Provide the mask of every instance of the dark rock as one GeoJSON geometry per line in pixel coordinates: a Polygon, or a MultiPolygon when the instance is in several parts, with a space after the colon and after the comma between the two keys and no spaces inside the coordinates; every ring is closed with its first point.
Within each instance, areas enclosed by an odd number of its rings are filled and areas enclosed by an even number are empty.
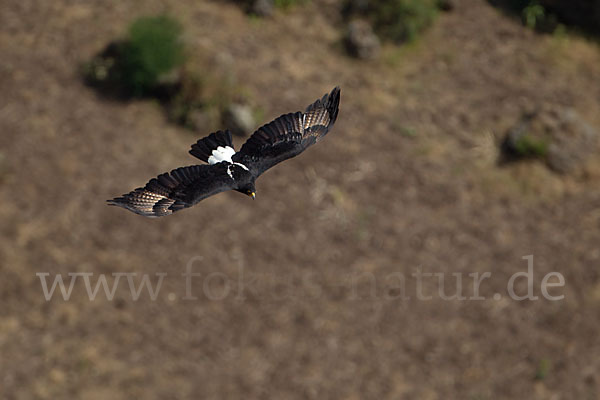
{"type": "Polygon", "coordinates": [[[252,4],[250,10],[251,13],[262,17],[267,17],[272,15],[274,10],[274,0],[255,0],[252,4]]]}
{"type": "Polygon", "coordinates": [[[572,171],[583,164],[589,155],[596,150],[599,132],[581,118],[574,110],[551,106],[545,106],[531,113],[524,114],[519,122],[509,130],[501,146],[504,161],[513,161],[525,158],[537,158],[545,161],[549,168],[559,173],[567,173],[572,171]]]}
{"type": "Polygon", "coordinates": [[[346,47],[349,53],[354,56],[361,59],[376,59],[379,55],[381,46],[380,41],[373,31],[371,26],[368,22],[360,20],[355,20],[349,23],[345,40],[346,47]]]}
{"type": "Polygon", "coordinates": [[[255,129],[255,123],[252,110],[249,106],[241,104],[232,103],[228,106],[223,115],[223,123],[225,127],[230,130],[233,135],[242,136],[249,135],[255,129]]]}

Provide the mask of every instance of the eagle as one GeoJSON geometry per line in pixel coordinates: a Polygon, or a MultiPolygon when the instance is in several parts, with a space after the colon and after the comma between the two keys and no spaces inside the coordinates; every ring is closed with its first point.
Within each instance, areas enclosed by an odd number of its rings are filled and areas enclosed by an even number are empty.
{"type": "Polygon", "coordinates": [[[232,190],[240,192],[254,199],[256,194],[255,181],[264,171],[285,160],[296,156],[325,136],[333,126],[338,116],[340,97],[340,87],[335,87],[332,91],[308,106],[305,111],[285,114],[262,126],[254,132],[237,152],[234,149],[231,132],[227,130],[214,132],[193,144],[189,153],[207,164],[181,167],[160,175],[148,181],[145,185],[119,197],[107,201],[109,205],[119,206],[140,215],[147,217],[161,217],[192,206],[204,199],[221,192],[232,190]]]}

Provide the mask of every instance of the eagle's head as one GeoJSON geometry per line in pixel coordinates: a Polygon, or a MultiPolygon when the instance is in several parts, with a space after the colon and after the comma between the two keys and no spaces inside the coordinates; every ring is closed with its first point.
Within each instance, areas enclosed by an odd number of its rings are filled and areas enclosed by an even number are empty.
{"type": "Polygon", "coordinates": [[[255,197],[256,189],[254,183],[255,182],[251,182],[247,184],[234,190],[236,190],[252,198],[253,200],[255,197]]]}

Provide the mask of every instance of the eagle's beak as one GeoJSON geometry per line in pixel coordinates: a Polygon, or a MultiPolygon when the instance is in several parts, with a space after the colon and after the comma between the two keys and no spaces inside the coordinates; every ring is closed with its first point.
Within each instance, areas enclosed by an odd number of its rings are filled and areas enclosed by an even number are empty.
{"type": "Polygon", "coordinates": [[[255,198],[255,192],[251,192],[249,195],[254,201],[255,198]]]}

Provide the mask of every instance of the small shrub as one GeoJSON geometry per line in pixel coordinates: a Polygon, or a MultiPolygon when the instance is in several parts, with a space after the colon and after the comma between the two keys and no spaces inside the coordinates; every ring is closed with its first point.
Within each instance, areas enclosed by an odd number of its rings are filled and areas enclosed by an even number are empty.
{"type": "Polygon", "coordinates": [[[433,21],[437,13],[437,8],[435,2],[424,0],[378,0],[378,6],[373,14],[375,30],[383,37],[388,38],[399,43],[414,40],[420,32],[429,26],[433,21]]]}
{"type": "Polygon", "coordinates": [[[518,156],[525,158],[542,158],[546,156],[548,151],[548,143],[540,139],[536,139],[530,136],[531,135],[524,134],[516,141],[514,145],[514,149],[518,156]]]}
{"type": "Polygon", "coordinates": [[[544,6],[535,1],[531,1],[527,6],[522,9],[521,13],[521,17],[524,25],[539,32],[553,33],[559,25],[555,15],[548,12],[544,6]]]}
{"type": "Polygon", "coordinates": [[[523,8],[521,13],[524,24],[531,29],[535,29],[535,28],[539,21],[545,17],[545,11],[544,7],[537,3],[533,2],[523,8]]]}
{"type": "Polygon", "coordinates": [[[541,359],[536,370],[535,375],[535,379],[538,380],[543,380],[547,377],[549,372],[550,372],[550,360],[546,359],[541,359]]]}
{"type": "Polygon", "coordinates": [[[160,76],[181,65],[183,61],[183,46],[180,40],[181,27],[177,21],[166,16],[140,18],[130,26],[128,40],[123,43],[118,67],[122,83],[126,86],[136,95],[144,95],[151,91],[157,86],[160,76]]]}
{"type": "Polygon", "coordinates": [[[407,42],[413,40],[424,30],[432,24],[438,13],[440,3],[436,0],[372,0],[367,2],[356,0],[347,0],[344,7],[344,13],[347,17],[354,15],[362,15],[367,17],[370,21],[375,32],[383,39],[388,39],[397,43],[407,42]]]}
{"type": "Polygon", "coordinates": [[[544,0],[489,0],[491,4],[498,6],[511,13],[520,15],[523,24],[529,28],[539,32],[552,33],[559,25],[559,20],[553,10],[547,7],[544,0]]]}
{"type": "Polygon", "coordinates": [[[138,19],[131,24],[126,39],[112,42],[101,52],[84,66],[83,74],[87,83],[97,88],[106,94],[123,97],[156,95],[167,86],[161,80],[177,67],[181,66],[184,60],[184,52],[183,45],[180,40],[181,27],[177,21],[167,16],[147,17],[138,19]]]}
{"type": "Polygon", "coordinates": [[[402,136],[406,137],[413,138],[417,136],[417,132],[416,129],[410,126],[403,126],[400,128],[400,132],[402,136]]]}

